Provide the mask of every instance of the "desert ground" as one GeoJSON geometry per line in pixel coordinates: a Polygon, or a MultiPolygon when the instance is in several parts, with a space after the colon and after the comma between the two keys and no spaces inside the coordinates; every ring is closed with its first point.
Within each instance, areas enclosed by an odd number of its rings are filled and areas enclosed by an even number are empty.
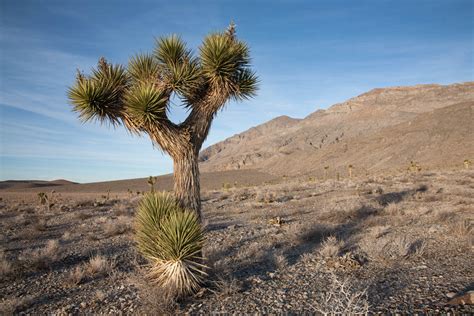
{"type": "MultiPolygon", "coordinates": [[[[0,251],[0,315],[17,314],[194,314],[321,314],[334,312],[338,304],[349,306],[349,313],[458,314],[473,314],[474,291],[473,231],[474,215],[474,170],[459,168],[455,170],[410,172],[350,177],[278,177],[250,170],[202,174],[202,194],[206,241],[204,252],[209,268],[208,282],[199,293],[186,299],[173,300],[147,280],[143,272],[147,263],[134,248],[134,211],[143,193],[149,189],[145,179],[80,185],[61,182],[53,186],[7,184],[0,191],[0,251]],[[41,204],[37,195],[42,191],[48,195],[48,203],[41,204]]],[[[157,189],[171,190],[170,176],[158,178],[157,189]]]]}

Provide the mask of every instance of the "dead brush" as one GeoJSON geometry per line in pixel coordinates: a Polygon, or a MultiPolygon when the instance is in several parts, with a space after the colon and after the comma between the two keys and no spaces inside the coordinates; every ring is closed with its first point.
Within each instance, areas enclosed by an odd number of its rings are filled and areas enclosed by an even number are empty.
{"type": "Polygon", "coordinates": [[[83,221],[92,217],[93,217],[93,214],[92,214],[88,212],[82,211],[80,211],[76,213],[76,218],[82,221],[83,221]]]}
{"type": "Polygon", "coordinates": [[[0,303],[0,315],[15,315],[20,314],[20,312],[26,308],[34,301],[35,297],[32,295],[23,295],[20,297],[16,297],[4,298],[0,303]]]}
{"type": "Polygon", "coordinates": [[[337,257],[340,253],[342,249],[344,243],[343,242],[338,240],[335,236],[328,236],[321,245],[319,252],[320,255],[325,258],[333,258],[337,257]]]}
{"type": "Polygon", "coordinates": [[[114,264],[105,257],[98,255],[96,255],[91,258],[86,266],[86,271],[87,275],[91,277],[103,275],[111,272],[113,269],[114,264]]]}
{"type": "Polygon", "coordinates": [[[103,229],[105,236],[110,237],[123,234],[131,230],[131,227],[130,218],[124,216],[120,216],[115,220],[110,220],[105,223],[103,227],[103,229]]]}
{"type": "Polygon", "coordinates": [[[266,204],[275,202],[276,198],[276,196],[273,192],[265,191],[260,191],[256,193],[256,201],[260,203],[264,203],[266,204]]]}
{"type": "Polygon", "coordinates": [[[287,259],[283,254],[279,253],[275,254],[274,254],[272,258],[273,259],[273,263],[277,270],[281,271],[285,271],[288,267],[289,264],[287,259]]]}
{"type": "Polygon", "coordinates": [[[42,232],[47,230],[48,228],[48,224],[46,220],[41,218],[38,220],[37,220],[33,226],[35,230],[42,232]]]}
{"type": "Polygon", "coordinates": [[[399,204],[393,202],[388,204],[387,205],[384,209],[384,213],[385,213],[392,216],[404,215],[405,212],[402,210],[399,204]]]}
{"type": "Polygon", "coordinates": [[[471,236],[473,229],[474,224],[474,220],[470,219],[466,219],[462,221],[459,221],[453,224],[453,231],[456,236],[462,237],[471,236]]]}
{"type": "Polygon", "coordinates": [[[73,269],[73,270],[69,272],[66,278],[67,282],[68,285],[75,286],[81,283],[85,277],[85,272],[82,266],[78,266],[73,269]]]}
{"type": "Polygon", "coordinates": [[[57,240],[49,240],[44,247],[31,251],[27,252],[23,252],[20,256],[20,260],[27,262],[36,267],[40,269],[48,267],[52,263],[58,260],[61,254],[61,251],[59,243],[57,240]]]}
{"type": "Polygon", "coordinates": [[[133,274],[127,281],[137,289],[141,299],[141,310],[144,315],[175,315],[178,306],[176,293],[170,288],[159,286],[150,282],[149,278],[145,277],[147,273],[143,267],[137,267],[137,273],[133,274]]]}
{"type": "Polygon", "coordinates": [[[219,297],[230,297],[242,291],[242,286],[243,288],[242,282],[232,277],[228,279],[221,276],[218,276],[216,281],[213,282],[214,288],[216,289],[210,289],[211,293],[212,292],[219,297]]]}
{"type": "Polygon", "coordinates": [[[355,288],[350,279],[339,279],[336,274],[332,273],[329,276],[329,284],[325,292],[321,293],[312,306],[315,312],[325,315],[368,315],[369,311],[369,306],[367,293],[367,289],[360,290],[355,288]]]}
{"type": "Polygon", "coordinates": [[[0,279],[3,279],[7,277],[13,272],[13,268],[12,265],[8,260],[5,255],[3,251],[1,251],[0,254],[0,279]]]}

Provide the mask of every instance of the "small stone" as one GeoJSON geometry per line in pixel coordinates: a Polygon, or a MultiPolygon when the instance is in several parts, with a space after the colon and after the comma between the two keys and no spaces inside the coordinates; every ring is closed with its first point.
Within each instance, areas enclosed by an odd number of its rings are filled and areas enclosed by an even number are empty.
{"type": "Polygon", "coordinates": [[[454,298],[452,297],[456,296],[456,293],[452,292],[449,292],[445,295],[449,298],[454,298]]]}
{"type": "Polygon", "coordinates": [[[87,303],[85,302],[81,302],[80,305],[83,309],[84,308],[87,306],[87,303]]]}

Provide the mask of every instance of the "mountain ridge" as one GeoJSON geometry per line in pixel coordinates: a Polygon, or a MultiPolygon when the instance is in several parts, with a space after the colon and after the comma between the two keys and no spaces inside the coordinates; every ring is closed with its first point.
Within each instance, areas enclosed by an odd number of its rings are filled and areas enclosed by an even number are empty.
{"type": "MultiPolygon", "coordinates": [[[[367,159],[358,159],[359,167],[365,170],[400,169],[411,159],[421,161],[427,165],[442,165],[454,160],[454,153],[471,157],[474,150],[472,146],[452,148],[456,152],[444,153],[441,159],[428,159],[425,155],[435,155],[435,152],[421,154],[413,153],[409,146],[394,140],[403,139],[404,131],[391,128],[397,125],[413,121],[415,125],[423,123],[423,129],[429,129],[429,123],[423,121],[421,116],[457,104],[468,119],[472,119],[472,107],[464,102],[474,102],[474,81],[449,85],[427,84],[373,89],[323,110],[318,110],[301,119],[294,119],[287,116],[281,116],[226,139],[203,150],[200,156],[200,168],[204,171],[247,169],[259,169],[276,174],[290,174],[321,173],[322,166],[314,166],[309,163],[329,165],[334,169],[341,169],[343,162],[340,158],[346,156],[348,146],[356,145],[367,150],[379,149],[376,143],[369,146],[364,145],[365,141],[376,141],[371,135],[382,134],[406,159],[399,159],[391,164],[374,168],[370,165],[372,160],[369,156],[375,153],[366,153],[367,159]],[[280,133],[275,132],[276,128],[281,129],[280,133]],[[342,149],[336,144],[343,144],[342,149]]],[[[462,130],[457,139],[449,139],[450,142],[460,142],[470,145],[469,131],[454,123],[450,132],[462,130]]],[[[415,137],[423,138],[425,142],[443,146],[433,133],[428,139],[418,132],[415,137]]],[[[439,117],[441,112],[436,112],[436,126],[442,126],[443,117],[439,117]]],[[[389,154],[390,150],[384,148],[383,152],[389,154]]],[[[470,123],[458,118],[465,125],[470,123]]],[[[353,155],[358,153],[351,151],[353,155]]]]}

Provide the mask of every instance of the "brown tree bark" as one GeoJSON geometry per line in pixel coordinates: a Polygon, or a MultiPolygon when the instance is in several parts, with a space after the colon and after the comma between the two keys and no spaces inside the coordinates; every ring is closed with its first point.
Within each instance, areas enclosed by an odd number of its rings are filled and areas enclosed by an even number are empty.
{"type": "Polygon", "coordinates": [[[174,182],[174,194],[177,201],[182,208],[194,211],[201,222],[202,218],[200,194],[200,180],[198,160],[199,151],[208,134],[215,114],[219,108],[223,105],[225,100],[217,99],[217,100],[207,99],[193,109],[185,121],[178,125],[171,122],[163,122],[148,131],[152,141],[169,154],[173,160],[174,166],[173,174],[174,182]]]}
{"type": "Polygon", "coordinates": [[[190,147],[181,151],[180,154],[173,157],[174,165],[174,171],[173,175],[174,179],[174,192],[176,199],[182,208],[194,211],[200,220],[202,219],[201,211],[200,188],[198,157],[198,151],[190,147]]]}

